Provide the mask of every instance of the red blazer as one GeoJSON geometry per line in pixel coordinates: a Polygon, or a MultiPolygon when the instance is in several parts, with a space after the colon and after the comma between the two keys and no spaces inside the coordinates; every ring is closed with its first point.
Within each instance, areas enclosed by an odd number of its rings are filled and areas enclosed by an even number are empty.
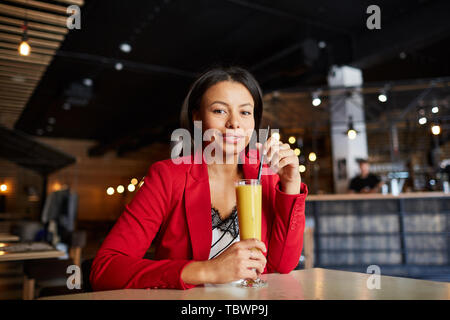
{"type": "MultiPolygon", "coordinates": [[[[154,163],[145,178],[143,184],[117,221],[103,242],[92,264],[90,282],[94,290],[107,290],[129,288],[167,288],[188,289],[196,286],[182,282],[181,273],[186,265],[193,261],[208,260],[212,239],[211,202],[207,166],[204,161],[200,164],[175,164],[169,159],[154,163]],[[153,241],[155,248],[155,261],[143,258],[153,241]]],[[[304,211],[307,188],[305,184],[301,183],[301,194],[290,195],[280,191],[278,174],[272,175],[262,175],[262,240],[268,249],[266,254],[267,262],[264,273],[289,273],[297,266],[302,250],[305,221],[304,211]]],[[[258,164],[248,164],[249,157],[245,157],[246,161],[243,165],[244,176],[248,179],[257,178],[258,164]]]]}

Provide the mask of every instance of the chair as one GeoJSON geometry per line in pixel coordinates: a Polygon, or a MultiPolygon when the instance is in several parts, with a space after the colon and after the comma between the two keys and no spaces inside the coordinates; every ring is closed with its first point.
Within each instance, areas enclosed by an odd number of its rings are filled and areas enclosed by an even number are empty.
{"type": "Polygon", "coordinates": [[[77,194],[72,192],[68,189],[64,189],[52,193],[47,197],[42,214],[41,219],[42,224],[45,225],[44,232],[40,236],[42,240],[47,241],[55,245],[62,243],[69,247],[69,259],[63,259],[28,260],[24,262],[23,300],[27,300],[34,299],[36,283],[46,281],[58,279],[68,279],[67,268],[71,265],[76,265],[81,267],[81,252],[86,243],[87,236],[85,231],[75,231],[75,222],[77,214],[78,202],[78,198],[77,194]]]}
{"type": "MultiPolygon", "coordinates": [[[[67,274],[67,268],[71,265],[76,265],[82,268],[81,259],[82,248],[86,245],[86,231],[75,231],[72,236],[72,240],[70,244],[69,259],[56,259],[34,260],[28,260],[24,261],[23,300],[31,300],[35,298],[36,284],[46,281],[58,279],[59,280],[67,280],[69,274],[67,274]]],[[[70,290],[65,286],[52,286],[41,290],[40,296],[51,295],[49,292],[56,291],[61,293],[61,287],[63,287],[67,290],[64,294],[80,292],[81,290],[74,289],[70,290]]]]}

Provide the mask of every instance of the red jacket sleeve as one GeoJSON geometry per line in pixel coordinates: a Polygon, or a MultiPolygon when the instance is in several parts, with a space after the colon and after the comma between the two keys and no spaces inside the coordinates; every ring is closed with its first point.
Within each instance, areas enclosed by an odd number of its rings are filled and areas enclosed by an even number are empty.
{"type": "Polygon", "coordinates": [[[274,181],[275,185],[272,191],[272,206],[273,220],[271,230],[268,241],[268,252],[266,268],[267,272],[289,273],[298,265],[302,250],[303,244],[303,236],[305,225],[305,202],[308,191],[305,184],[301,182],[301,190],[299,194],[292,195],[284,193],[280,189],[279,175],[275,175],[274,181]]]}
{"type": "Polygon", "coordinates": [[[181,278],[182,269],[193,260],[164,260],[154,261],[143,258],[161,225],[165,214],[169,208],[171,196],[171,184],[168,180],[171,175],[167,173],[167,167],[162,163],[157,162],[150,167],[148,175],[144,178],[144,183],[138,191],[132,201],[126,206],[124,211],[102,244],[93,262],[90,275],[90,282],[94,290],[108,290],[130,288],[168,288],[187,289],[195,286],[184,283],[181,278]]]}

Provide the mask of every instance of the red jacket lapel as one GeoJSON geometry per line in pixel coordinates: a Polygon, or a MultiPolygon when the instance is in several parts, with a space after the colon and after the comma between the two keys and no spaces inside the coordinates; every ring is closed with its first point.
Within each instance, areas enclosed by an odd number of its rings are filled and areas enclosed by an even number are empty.
{"type": "MultiPolygon", "coordinates": [[[[211,204],[210,190],[207,165],[203,158],[200,164],[195,164],[192,157],[190,169],[187,173],[186,187],[184,196],[185,204],[186,216],[192,248],[193,255],[193,259],[199,261],[208,259],[210,251],[212,239],[211,204]]],[[[257,178],[258,164],[249,164],[248,159],[246,156],[243,165],[244,178],[248,179],[253,179],[257,178]]],[[[200,156],[196,153],[195,157],[200,156]]]]}
{"type": "Polygon", "coordinates": [[[194,260],[207,260],[210,252],[212,238],[211,203],[207,165],[203,160],[201,164],[196,164],[192,161],[190,169],[187,173],[187,179],[184,197],[186,214],[191,242],[194,260]]]}

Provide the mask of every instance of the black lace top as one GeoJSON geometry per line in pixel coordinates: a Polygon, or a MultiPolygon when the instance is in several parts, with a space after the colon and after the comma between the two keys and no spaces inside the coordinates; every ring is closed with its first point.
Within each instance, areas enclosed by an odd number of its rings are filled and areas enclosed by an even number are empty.
{"type": "Polygon", "coordinates": [[[213,242],[212,240],[210,259],[214,258],[236,241],[239,235],[239,227],[237,214],[237,210],[236,205],[227,219],[223,220],[220,217],[219,211],[213,207],[211,209],[212,222],[213,242]]]}

